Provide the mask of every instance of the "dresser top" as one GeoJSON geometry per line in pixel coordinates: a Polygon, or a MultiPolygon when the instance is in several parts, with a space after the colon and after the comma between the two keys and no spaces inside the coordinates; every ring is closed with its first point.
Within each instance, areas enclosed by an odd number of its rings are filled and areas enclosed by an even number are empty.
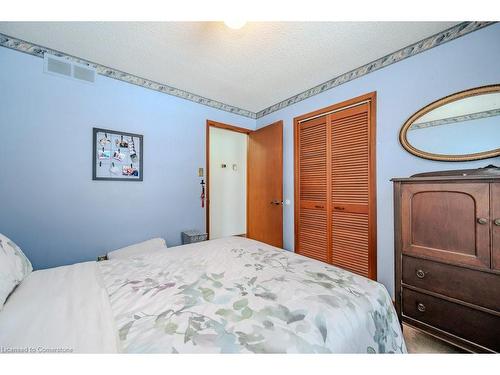
{"type": "Polygon", "coordinates": [[[489,165],[484,168],[456,170],[448,170],[442,171],[421,173],[405,178],[394,178],[390,181],[423,181],[446,180],[500,180],[500,167],[489,165]]]}

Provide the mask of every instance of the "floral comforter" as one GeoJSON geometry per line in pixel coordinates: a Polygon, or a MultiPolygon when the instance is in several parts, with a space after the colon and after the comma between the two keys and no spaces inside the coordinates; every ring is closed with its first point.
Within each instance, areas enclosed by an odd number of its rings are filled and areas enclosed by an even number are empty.
{"type": "Polygon", "coordinates": [[[159,253],[123,260],[98,262],[109,297],[123,352],[200,353],[398,353],[407,352],[396,314],[386,289],[380,284],[330,265],[316,261],[245,238],[233,237],[171,248],[159,253]]]}

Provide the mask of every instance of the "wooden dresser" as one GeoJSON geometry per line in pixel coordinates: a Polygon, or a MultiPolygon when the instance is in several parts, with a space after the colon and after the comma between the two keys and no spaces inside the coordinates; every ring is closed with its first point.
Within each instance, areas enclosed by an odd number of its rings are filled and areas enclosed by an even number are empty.
{"type": "Polygon", "coordinates": [[[496,167],[483,169],[426,173],[407,178],[394,178],[395,222],[395,266],[396,308],[400,321],[471,352],[500,352],[500,172],[496,167]]]}

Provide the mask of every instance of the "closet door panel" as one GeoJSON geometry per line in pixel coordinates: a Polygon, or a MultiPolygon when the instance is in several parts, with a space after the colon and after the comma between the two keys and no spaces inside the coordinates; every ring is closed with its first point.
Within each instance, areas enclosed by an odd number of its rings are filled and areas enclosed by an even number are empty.
{"type": "Polygon", "coordinates": [[[328,253],[327,224],[327,219],[326,210],[301,208],[299,217],[300,225],[298,235],[298,246],[297,253],[315,259],[325,262],[329,261],[328,253]]]}
{"type": "Polygon", "coordinates": [[[329,262],[328,241],[328,225],[327,204],[328,197],[327,150],[328,152],[326,118],[322,117],[300,124],[296,136],[298,140],[298,165],[296,165],[298,176],[298,194],[299,206],[296,212],[298,217],[296,228],[296,253],[325,262],[329,262]]]}
{"type": "Polygon", "coordinates": [[[332,128],[331,135],[332,154],[331,152],[332,166],[331,176],[332,178],[332,202],[334,206],[342,206],[344,203],[368,208],[369,196],[369,155],[368,120],[369,122],[368,104],[360,106],[331,115],[330,124],[332,128]]]}
{"type": "Polygon", "coordinates": [[[362,275],[367,277],[369,271],[368,266],[369,262],[368,255],[368,246],[369,242],[368,233],[368,215],[356,213],[333,211],[332,216],[332,263],[345,269],[362,275]]]}
{"type": "Polygon", "coordinates": [[[370,175],[371,171],[370,144],[370,109],[368,103],[331,114],[328,119],[328,123],[331,128],[331,207],[332,263],[353,272],[369,277],[373,277],[373,271],[370,267],[370,175]]]}

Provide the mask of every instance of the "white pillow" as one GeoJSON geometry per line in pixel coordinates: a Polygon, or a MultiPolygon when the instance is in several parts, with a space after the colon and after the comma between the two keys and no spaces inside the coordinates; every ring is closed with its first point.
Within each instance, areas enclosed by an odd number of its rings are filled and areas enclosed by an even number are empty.
{"type": "Polygon", "coordinates": [[[15,287],[22,282],[25,277],[33,270],[30,262],[18,246],[11,240],[0,233],[0,310],[1,310],[7,298],[15,287]]]}
{"type": "Polygon", "coordinates": [[[143,255],[168,248],[163,238],[155,238],[146,241],[115,250],[111,251],[107,254],[108,259],[119,259],[143,255]]]}

